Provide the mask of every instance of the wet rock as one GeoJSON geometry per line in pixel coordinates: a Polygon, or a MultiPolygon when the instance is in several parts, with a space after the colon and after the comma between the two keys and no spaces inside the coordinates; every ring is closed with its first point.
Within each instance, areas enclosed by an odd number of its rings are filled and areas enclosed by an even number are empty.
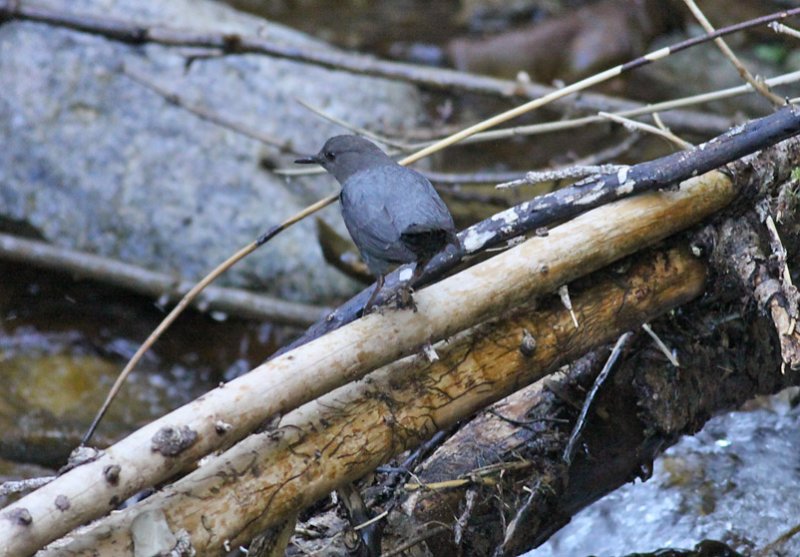
{"type": "MultiPolygon", "coordinates": [[[[0,359],[0,376],[5,380],[0,396],[0,458],[57,468],[65,463],[69,454],[78,444],[82,435],[102,402],[119,369],[118,364],[94,355],[65,353],[16,355],[12,353],[9,359],[0,359]]],[[[200,382],[187,389],[182,387],[169,376],[162,378],[145,373],[134,372],[114,403],[93,442],[99,446],[107,446],[110,441],[164,413],[171,408],[199,394],[205,389],[200,382]]]]}
{"type": "MultiPolygon", "coordinates": [[[[800,513],[800,500],[792,495],[798,488],[795,447],[800,440],[800,412],[780,399],[785,395],[770,398],[771,409],[727,413],[710,420],[699,434],[685,438],[665,452],[656,462],[653,477],[646,482],[626,485],[573,516],[571,522],[541,546],[529,553],[529,557],[552,557],[564,555],[623,555],[632,551],[647,552],[666,547],[690,548],[704,539],[720,540],[746,555],[756,554],[791,528],[786,519],[800,513]]],[[[774,548],[777,555],[800,555],[800,538],[789,536],[774,548]]],[[[709,552],[710,555],[726,555],[721,552],[709,552]]]]}
{"type": "MultiPolygon", "coordinates": [[[[385,126],[397,130],[414,122],[420,104],[412,86],[253,55],[217,57],[195,61],[186,71],[186,50],[155,45],[131,46],[86,33],[29,22],[13,21],[0,26],[0,136],[6,138],[0,154],[0,219],[25,222],[50,242],[114,258],[196,280],[243,245],[321,195],[335,191],[334,182],[326,177],[289,181],[264,170],[264,166],[290,166],[293,157],[202,120],[131,80],[122,69],[126,67],[200,105],[287,142],[298,152],[315,152],[328,136],[343,132],[297,104],[298,97],[360,126],[385,126]]],[[[291,229],[226,274],[221,283],[260,288],[287,298],[318,301],[351,292],[356,285],[326,264],[314,239],[314,225],[310,220],[291,229]]],[[[222,32],[260,33],[282,43],[319,48],[331,48],[300,34],[206,0],[177,0],[169,3],[135,0],[58,0],[47,4],[71,13],[91,13],[128,21],[222,32]]],[[[339,227],[338,210],[328,209],[327,218],[339,227]]]]}

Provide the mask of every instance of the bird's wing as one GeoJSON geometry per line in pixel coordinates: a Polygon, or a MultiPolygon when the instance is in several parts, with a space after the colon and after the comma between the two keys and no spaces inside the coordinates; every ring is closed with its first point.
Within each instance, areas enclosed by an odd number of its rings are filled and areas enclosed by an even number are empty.
{"type": "Polygon", "coordinates": [[[417,259],[413,236],[426,236],[430,233],[443,233],[448,237],[455,237],[453,220],[446,206],[428,180],[418,172],[396,165],[388,165],[362,170],[348,179],[342,191],[342,212],[350,234],[367,259],[371,257],[393,262],[411,262],[417,259]]]}
{"type": "Polygon", "coordinates": [[[369,264],[371,258],[396,263],[413,261],[415,256],[400,240],[401,231],[393,217],[393,210],[390,199],[381,194],[375,186],[380,177],[369,171],[364,171],[349,179],[341,194],[341,210],[349,233],[369,264]]]}
{"type": "Polygon", "coordinates": [[[416,171],[398,166],[386,167],[387,178],[393,187],[387,189],[385,196],[385,204],[389,209],[394,223],[397,229],[402,232],[418,232],[438,230],[450,231],[454,229],[453,221],[449,211],[440,197],[427,178],[416,171]]]}

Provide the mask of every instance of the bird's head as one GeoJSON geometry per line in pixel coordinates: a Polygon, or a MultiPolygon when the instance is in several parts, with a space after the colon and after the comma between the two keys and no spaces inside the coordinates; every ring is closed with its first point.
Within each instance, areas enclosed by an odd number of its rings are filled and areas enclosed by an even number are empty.
{"type": "Polygon", "coordinates": [[[300,164],[319,164],[342,184],[352,175],[359,171],[376,166],[394,163],[379,147],[366,139],[353,135],[340,135],[328,139],[320,151],[315,155],[304,157],[294,161],[300,164]]]}

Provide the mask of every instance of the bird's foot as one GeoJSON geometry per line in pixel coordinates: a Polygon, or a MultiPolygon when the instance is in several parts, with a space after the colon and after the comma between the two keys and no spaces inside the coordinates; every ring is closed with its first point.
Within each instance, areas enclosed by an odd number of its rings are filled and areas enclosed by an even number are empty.
{"type": "Polygon", "coordinates": [[[373,303],[370,305],[365,305],[362,311],[362,316],[365,316],[369,314],[376,313],[380,315],[384,315],[385,305],[377,304],[373,303]]]}
{"type": "Polygon", "coordinates": [[[408,309],[412,309],[416,313],[418,310],[416,303],[414,301],[412,294],[412,289],[407,286],[398,291],[396,299],[396,308],[399,310],[408,309]]]}

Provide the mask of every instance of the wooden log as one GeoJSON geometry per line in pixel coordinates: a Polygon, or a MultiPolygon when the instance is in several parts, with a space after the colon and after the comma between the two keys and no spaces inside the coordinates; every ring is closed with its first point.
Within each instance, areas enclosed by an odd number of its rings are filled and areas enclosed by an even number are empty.
{"type": "Polygon", "coordinates": [[[782,179],[800,147],[794,138],[744,161],[736,170],[738,189],[726,177],[716,172],[685,182],[678,191],[660,192],[630,199],[597,209],[553,230],[549,238],[534,238],[490,260],[417,293],[421,313],[397,312],[370,316],[269,363],[132,434],[92,462],[76,468],[0,512],[0,537],[10,541],[0,555],[25,555],[82,523],[102,515],[130,494],[171,477],[208,452],[233,444],[269,416],[287,411],[395,359],[415,351],[427,341],[435,341],[505,311],[527,297],[538,295],[692,224],[723,207],[736,195],[734,191],[782,179]],[[154,437],[166,427],[166,431],[186,431],[193,442],[166,454],[152,450],[154,437]],[[54,511],[56,497],[62,504],[54,511]]]}
{"type": "Polygon", "coordinates": [[[575,358],[587,350],[702,293],[706,266],[685,248],[649,254],[621,276],[612,276],[573,298],[573,307],[581,326],[576,329],[569,311],[558,305],[541,314],[525,308],[507,318],[489,321],[435,346],[440,359],[431,363],[423,355],[415,355],[390,365],[302,407],[283,418],[278,427],[247,438],[221,456],[210,459],[197,470],[133,507],[113,514],[41,555],[133,555],[128,529],[136,517],[155,510],[164,511],[173,531],[184,529],[190,533],[194,549],[203,554],[218,552],[226,545],[245,543],[257,533],[343,484],[359,478],[396,453],[414,446],[438,430],[449,426],[575,358]],[[520,348],[527,331],[537,341],[532,353],[520,348]]]}
{"type": "Polygon", "coordinates": [[[386,311],[383,315],[371,314],[276,359],[145,426],[105,451],[98,459],[68,471],[57,480],[10,505],[0,513],[0,539],[9,540],[0,555],[13,557],[28,554],[85,522],[107,513],[130,495],[170,477],[209,452],[239,440],[270,416],[285,413],[373,370],[419,350],[426,343],[438,341],[495,316],[658,241],[697,222],[727,205],[736,195],[730,179],[720,172],[712,172],[686,182],[674,191],[656,192],[627,199],[596,209],[550,231],[549,237],[536,237],[414,294],[420,311],[386,311]],[[157,439],[166,432],[184,432],[176,446],[161,452],[157,439]],[[54,502],[58,496],[70,502],[65,511],[55,507],[54,502]],[[15,519],[23,512],[26,520],[15,519]],[[115,470],[111,480],[106,473],[115,470]]]}

